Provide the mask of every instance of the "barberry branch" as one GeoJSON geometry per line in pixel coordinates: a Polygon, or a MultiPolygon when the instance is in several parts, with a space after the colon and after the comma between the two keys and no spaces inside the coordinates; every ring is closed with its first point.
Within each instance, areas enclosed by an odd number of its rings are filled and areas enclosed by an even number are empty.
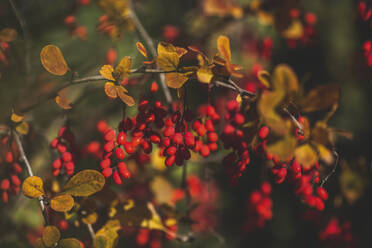
{"type": "Polygon", "coordinates": [[[92,226],[92,224],[86,224],[89,232],[92,239],[93,241],[95,237],[95,233],[94,230],[92,226]]]}
{"type": "Polygon", "coordinates": [[[337,151],[335,150],[333,150],[333,154],[336,159],[335,158],[335,162],[332,170],[322,181],[320,185],[320,187],[324,187],[323,186],[328,180],[336,171],[339,161],[339,155],[337,151]]]}
{"type": "MultiPolygon", "coordinates": [[[[153,58],[157,58],[157,53],[155,47],[155,46],[151,38],[139,19],[134,10],[134,8],[132,0],[128,0],[129,12],[130,17],[134,25],[143,39],[147,45],[153,58]]],[[[168,88],[165,82],[165,78],[164,74],[160,73],[159,76],[161,87],[162,87],[165,98],[168,105],[172,103],[172,97],[168,88]]],[[[157,68],[158,70],[158,65],[157,68]]]]}
{"type": "Polygon", "coordinates": [[[15,0],[9,0],[9,2],[18,21],[23,33],[25,44],[25,66],[26,74],[29,75],[31,71],[31,56],[30,58],[31,52],[31,36],[28,30],[26,22],[20,11],[18,9],[14,1],[15,0]]]}
{"type": "MultiPolygon", "coordinates": [[[[82,78],[72,80],[64,83],[59,87],[58,87],[39,101],[24,108],[19,111],[21,113],[25,113],[30,111],[37,107],[43,103],[54,98],[58,95],[58,92],[62,90],[71,86],[92,82],[97,81],[109,81],[99,74],[94,76],[90,76],[82,78]]],[[[255,94],[241,88],[234,83],[236,85],[234,86],[231,84],[232,80],[231,80],[230,84],[225,82],[219,81],[214,81],[213,83],[215,86],[228,88],[238,92],[239,94],[248,96],[252,97],[256,95],[255,94]]],[[[141,67],[130,70],[132,74],[145,73],[155,73],[163,74],[176,72],[174,71],[166,71],[158,69],[145,69],[141,67]]]]}
{"type": "MultiPolygon", "coordinates": [[[[20,155],[20,161],[22,161],[25,165],[27,169],[28,173],[30,177],[34,175],[30,164],[25,154],[21,141],[19,134],[14,130],[12,130],[12,133],[17,145],[20,155]]],[[[39,204],[42,214],[44,218],[45,225],[48,225],[48,219],[44,202],[42,198],[39,198],[39,204]]]]}

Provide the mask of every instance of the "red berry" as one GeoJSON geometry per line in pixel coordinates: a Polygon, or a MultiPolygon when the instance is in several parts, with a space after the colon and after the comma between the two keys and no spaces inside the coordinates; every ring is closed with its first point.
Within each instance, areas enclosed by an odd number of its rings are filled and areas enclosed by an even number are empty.
{"type": "Polygon", "coordinates": [[[57,146],[59,142],[59,139],[58,138],[54,138],[51,142],[50,144],[51,148],[55,149],[57,146]]]}
{"type": "Polygon", "coordinates": [[[112,168],[111,167],[107,167],[103,169],[102,173],[105,178],[107,178],[111,176],[112,174],[112,168]]]}
{"type": "Polygon", "coordinates": [[[118,146],[115,150],[115,154],[117,158],[117,159],[121,160],[124,159],[125,155],[125,153],[123,149],[119,147],[118,146]]]}
{"type": "Polygon", "coordinates": [[[107,158],[103,160],[100,162],[100,167],[103,169],[110,167],[111,163],[111,160],[107,158]]]}
{"type": "Polygon", "coordinates": [[[261,190],[264,194],[269,195],[271,194],[271,190],[272,190],[270,183],[266,182],[263,182],[261,186],[261,190]]]}
{"type": "Polygon", "coordinates": [[[238,125],[242,125],[245,121],[245,119],[243,115],[239,113],[236,113],[234,116],[234,122],[238,125]]]}
{"type": "Polygon", "coordinates": [[[183,142],[183,137],[181,133],[175,133],[172,137],[172,141],[177,144],[182,144],[183,142]]]}
{"type": "Polygon", "coordinates": [[[58,144],[57,147],[58,152],[61,154],[64,154],[62,153],[66,152],[67,148],[66,146],[62,144],[58,144]]]}
{"type": "Polygon", "coordinates": [[[190,132],[186,132],[184,136],[185,140],[185,142],[186,146],[191,147],[193,147],[195,144],[195,139],[194,135],[190,132]]]}
{"type": "Polygon", "coordinates": [[[203,124],[200,124],[197,129],[198,130],[196,130],[199,136],[204,136],[207,131],[207,130],[203,124]]]}
{"type": "Polygon", "coordinates": [[[118,172],[119,171],[114,171],[113,174],[113,178],[114,182],[118,185],[122,184],[122,180],[118,172]]]}
{"type": "Polygon", "coordinates": [[[317,21],[317,16],[313,13],[307,13],[305,17],[306,22],[310,25],[315,25],[317,21]]]}
{"type": "Polygon", "coordinates": [[[120,145],[124,145],[126,141],[127,137],[125,132],[121,131],[121,133],[120,131],[117,137],[117,143],[120,145]]]}
{"type": "Polygon", "coordinates": [[[3,179],[1,182],[0,188],[5,191],[7,191],[9,189],[10,185],[10,181],[7,179],[3,179]]]}
{"type": "Polygon", "coordinates": [[[123,177],[127,179],[131,177],[129,176],[131,176],[129,171],[125,162],[119,162],[118,164],[118,168],[119,172],[123,177]]]}
{"type": "Polygon", "coordinates": [[[12,163],[14,158],[13,159],[13,155],[12,152],[9,151],[6,153],[5,160],[7,163],[12,163]]]}
{"type": "Polygon", "coordinates": [[[107,131],[106,132],[104,136],[104,138],[107,142],[111,141],[114,141],[116,136],[116,134],[115,130],[111,129],[110,129],[107,131]]]}
{"type": "Polygon", "coordinates": [[[178,149],[174,146],[171,146],[166,149],[166,154],[169,156],[175,155],[175,154],[177,150],[178,149]]]}
{"type": "Polygon", "coordinates": [[[114,149],[115,145],[114,146],[114,142],[110,141],[111,142],[107,142],[104,146],[104,148],[105,152],[109,153],[110,152],[114,149]]]}
{"type": "Polygon", "coordinates": [[[173,165],[175,161],[175,157],[176,159],[175,155],[168,157],[165,161],[166,166],[168,166],[169,167],[173,165]]]}
{"type": "Polygon", "coordinates": [[[5,203],[9,202],[8,201],[8,193],[4,191],[3,193],[2,191],[2,201],[5,203]]]}
{"type": "Polygon", "coordinates": [[[134,152],[134,146],[132,142],[126,142],[124,145],[125,151],[129,154],[133,154],[134,152]]]}
{"type": "Polygon", "coordinates": [[[56,159],[55,161],[53,161],[52,165],[53,169],[56,169],[54,170],[59,169],[60,169],[62,165],[62,162],[60,158],[56,159]]]}
{"type": "Polygon", "coordinates": [[[67,174],[70,174],[68,173],[73,172],[74,168],[74,163],[72,162],[68,162],[64,164],[65,169],[66,167],[67,174]]]}
{"type": "Polygon", "coordinates": [[[206,131],[213,132],[215,129],[214,125],[212,121],[212,120],[209,119],[205,121],[205,128],[208,130],[206,131]]]}
{"type": "Polygon", "coordinates": [[[111,48],[110,47],[106,53],[106,63],[112,65],[114,64],[117,58],[117,53],[115,49],[111,48]]]}
{"type": "Polygon", "coordinates": [[[102,133],[105,133],[109,128],[107,124],[104,120],[102,120],[98,122],[97,125],[97,130],[102,133]]]}
{"type": "Polygon", "coordinates": [[[18,174],[22,172],[23,170],[21,166],[17,163],[13,163],[13,166],[14,172],[18,174]]]}
{"type": "Polygon", "coordinates": [[[72,160],[72,154],[70,152],[66,152],[62,154],[62,157],[63,161],[68,162],[72,160]]]}
{"type": "Polygon", "coordinates": [[[150,89],[151,92],[154,93],[158,91],[158,84],[156,82],[152,82],[150,89]]]}
{"type": "Polygon", "coordinates": [[[166,128],[163,133],[164,135],[164,136],[168,137],[172,136],[175,132],[175,128],[172,126],[170,126],[166,128]]]}
{"type": "Polygon", "coordinates": [[[213,132],[209,132],[211,133],[208,133],[208,140],[213,143],[214,143],[218,140],[218,136],[217,133],[213,132]]]}
{"type": "Polygon", "coordinates": [[[210,150],[208,146],[209,145],[202,145],[201,147],[200,154],[204,157],[206,157],[210,155],[210,150]]]}
{"type": "Polygon", "coordinates": [[[316,190],[317,194],[322,200],[326,200],[328,199],[328,195],[327,191],[323,188],[322,187],[318,187],[316,190]]]}
{"type": "Polygon", "coordinates": [[[21,184],[20,180],[17,175],[11,175],[11,180],[13,185],[15,186],[19,186],[21,184]]]}
{"type": "Polygon", "coordinates": [[[266,126],[264,126],[260,128],[259,133],[260,134],[258,134],[261,139],[264,139],[268,136],[269,132],[269,128],[266,126]]]}
{"type": "Polygon", "coordinates": [[[58,222],[58,227],[62,230],[67,230],[68,228],[68,222],[65,220],[60,220],[59,224],[58,222]]]}
{"type": "Polygon", "coordinates": [[[151,135],[150,138],[151,142],[157,144],[159,144],[161,141],[160,137],[157,135],[151,135]]]}

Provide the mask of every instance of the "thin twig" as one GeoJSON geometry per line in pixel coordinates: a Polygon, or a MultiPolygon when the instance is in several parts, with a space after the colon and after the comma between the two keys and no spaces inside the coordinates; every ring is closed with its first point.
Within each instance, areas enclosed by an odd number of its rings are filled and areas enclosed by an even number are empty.
{"type": "MultiPolygon", "coordinates": [[[[30,177],[34,175],[30,164],[25,154],[21,141],[19,134],[14,130],[12,132],[13,136],[15,139],[20,155],[20,159],[25,165],[27,169],[28,173],[30,177]]],[[[46,210],[44,203],[43,198],[39,198],[39,205],[42,212],[42,214],[44,218],[45,225],[48,225],[48,220],[46,210]]]]}
{"type": "Polygon", "coordinates": [[[92,239],[93,241],[95,237],[95,233],[94,230],[92,226],[92,224],[86,224],[89,231],[90,235],[92,239]]]}
{"type": "MultiPolygon", "coordinates": [[[[19,110],[20,113],[25,113],[30,111],[47,101],[56,97],[59,91],[60,91],[71,86],[87,83],[95,81],[109,81],[102,76],[100,75],[95,75],[77,79],[63,83],[49,94],[42,98],[37,102],[28,106],[23,108],[24,109],[19,110]]],[[[215,86],[228,88],[236,91],[239,93],[244,95],[255,96],[255,94],[246,90],[242,89],[239,86],[235,87],[230,84],[220,81],[214,81],[213,83],[215,86]]],[[[173,71],[166,71],[158,69],[148,69],[136,68],[131,70],[131,73],[135,74],[140,73],[157,73],[162,74],[175,72],[173,71]]]]}
{"type": "Polygon", "coordinates": [[[283,109],[290,117],[293,123],[297,126],[298,130],[298,132],[300,135],[304,135],[303,125],[297,121],[297,120],[290,112],[287,108],[283,108],[283,109]]]}
{"type": "Polygon", "coordinates": [[[25,67],[26,73],[28,76],[31,72],[31,47],[31,36],[28,30],[26,22],[20,11],[18,9],[14,1],[15,0],[9,0],[9,2],[20,25],[21,29],[22,29],[25,42],[25,67]]]}
{"type": "MultiPolygon", "coordinates": [[[[136,28],[147,45],[153,58],[157,58],[157,53],[153,41],[139,19],[134,10],[134,8],[132,0],[128,0],[128,4],[130,11],[130,16],[133,23],[136,28]]],[[[170,104],[172,103],[172,97],[168,88],[165,82],[165,75],[161,73],[162,74],[159,74],[160,83],[164,93],[165,97],[167,103],[170,104]]]]}
{"type": "Polygon", "coordinates": [[[324,187],[323,186],[328,180],[336,171],[339,161],[339,155],[337,151],[335,150],[333,150],[333,153],[336,159],[332,170],[322,181],[320,185],[320,187],[324,187]]]}

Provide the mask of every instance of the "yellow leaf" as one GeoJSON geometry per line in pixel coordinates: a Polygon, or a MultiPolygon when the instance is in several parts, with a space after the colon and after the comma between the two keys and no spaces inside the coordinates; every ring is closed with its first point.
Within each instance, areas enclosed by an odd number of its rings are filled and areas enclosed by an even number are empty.
{"type": "Polygon", "coordinates": [[[146,48],[144,46],[141,42],[137,42],[136,45],[137,48],[140,53],[146,58],[148,57],[146,48]]]}
{"type": "Polygon", "coordinates": [[[308,144],[304,144],[304,145],[298,147],[295,151],[295,155],[296,159],[302,166],[306,168],[310,168],[318,161],[318,157],[316,153],[312,147],[308,144]]]}
{"type": "Polygon", "coordinates": [[[304,112],[310,112],[322,110],[329,108],[335,104],[338,103],[340,95],[340,89],[338,85],[336,84],[330,84],[326,85],[322,85],[315,88],[311,90],[303,100],[301,103],[302,107],[301,110],[304,112]]]}
{"type": "Polygon", "coordinates": [[[109,98],[114,99],[117,97],[117,92],[115,84],[111,82],[106,82],[104,88],[106,94],[109,98]]]}
{"type": "Polygon", "coordinates": [[[270,75],[267,71],[263,70],[259,70],[261,71],[258,71],[257,76],[262,85],[263,85],[267,88],[270,88],[270,75]]]}
{"type": "Polygon", "coordinates": [[[56,103],[63,109],[67,110],[72,108],[70,104],[70,102],[67,98],[57,95],[55,99],[56,103]]]}
{"type": "Polygon", "coordinates": [[[116,90],[118,95],[121,100],[129,106],[134,106],[135,104],[135,103],[134,99],[130,96],[126,94],[127,90],[122,86],[116,86],[116,90]]]}
{"type": "Polygon", "coordinates": [[[84,170],[78,173],[71,178],[66,184],[64,188],[64,193],[73,195],[74,196],[89,196],[101,190],[103,187],[105,183],[105,179],[103,175],[99,172],[95,170],[93,170],[87,169],[89,170],[84,170]]]}
{"type": "Polygon", "coordinates": [[[316,147],[318,151],[320,159],[324,161],[325,163],[330,164],[334,163],[334,158],[332,153],[329,149],[324,146],[320,144],[316,144],[316,147]]]}
{"type": "Polygon", "coordinates": [[[0,31],[0,42],[10,42],[16,39],[17,37],[17,31],[13,29],[9,28],[5,28],[0,31]]]}
{"type": "Polygon", "coordinates": [[[285,92],[281,90],[276,90],[278,91],[265,91],[262,93],[260,98],[258,102],[258,106],[257,107],[260,114],[264,119],[264,121],[271,129],[271,130],[277,134],[282,135],[288,133],[288,129],[285,122],[282,118],[276,111],[276,107],[280,104],[283,99],[285,95],[285,92]]]}
{"type": "Polygon", "coordinates": [[[113,67],[110,65],[103,65],[100,70],[99,73],[100,71],[101,76],[102,76],[106,79],[113,81],[115,81],[115,80],[112,74],[114,71],[113,67]]]}
{"type": "Polygon", "coordinates": [[[24,195],[27,196],[31,198],[38,198],[44,195],[43,182],[41,178],[36,176],[32,176],[25,179],[22,186],[22,190],[24,195]]]}
{"type": "Polygon", "coordinates": [[[60,232],[57,227],[53,226],[46,226],[43,232],[42,236],[42,240],[46,247],[55,247],[55,246],[58,242],[60,239],[60,232]]]}
{"type": "Polygon", "coordinates": [[[12,113],[11,118],[12,121],[16,123],[21,122],[24,118],[24,116],[22,115],[18,115],[14,113],[12,113]]]}
{"type": "Polygon", "coordinates": [[[294,20],[287,29],[282,32],[282,36],[288,39],[298,39],[302,37],[304,32],[302,22],[298,20],[294,20]]]}
{"type": "Polygon", "coordinates": [[[158,55],[156,59],[158,65],[162,70],[167,71],[171,71],[176,70],[179,64],[179,55],[178,55],[176,47],[175,47],[171,44],[163,42],[158,43],[158,50],[157,48],[158,55]]]}
{"type": "Polygon", "coordinates": [[[162,171],[166,169],[165,162],[165,157],[161,156],[160,156],[159,152],[160,153],[159,149],[155,146],[152,153],[151,154],[151,164],[153,168],[157,170],[162,171]]]}
{"type": "Polygon", "coordinates": [[[82,217],[82,222],[86,224],[92,224],[96,223],[96,222],[98,218],[98,216],[96,212],[94,212],[83,218],[82,217]]]}
{"type": "Polygon", "coordinates": [[[64,239],[61,239],[59,243],[58,244],[58,248],[81,248],[81,246],[79,240],[78,240],[74,238],[68,238],[64,239]]]}
{"type": "Polygon", "coordinates": [[[24,121],[17,126],[16,127],[16,131],[21,134],[24,135],[28,134],[29,130],[29,124],[26,122],[24,121]]]}
{"type": "Polygon", "coordinates": [[[45,248],[45,244],[44,246],[42,239],[40,238],[39,237],[33,245],[34,248],[45,248]]]}
{"type": "Polygon", "coordinates": [[[186,49],[180,47],[176,47],[176,51],[179,57],[180,58],[188,52],[186,49]]]}
{"type": "Polygon", "coordinates": [[[296,146],[297,142],[296,138],[290,135],[286,135],[284,138],[274,143],[267,146],[267,150],[270,154],[275,155],[279,158],[280,161],[286,161],[290,160],[293,156],[296,146]]]}
{"type": "Polygon", "coordinates": [[[74,204],[74,200],[71,195],[65,194],[64,195],[60,195],[55,197],[51,199],[51,208],[56,211],[59,212],[63,212],[70,211],[72,208],[74,204]]]}
{"type": "Polygon", "coordinates": [[[199,67],[201,68],[197,70],[197,77],[200,82],[209,84],[211,81],[213,77],[213,73],[211,69],[210,68],[206,66],[202,66],[203,67],[199,67]]]}
{"type": "Polygon", "coordinates": [[[114,247],[118,237],[117,231],[120,230],[121,226],[119,221],[117,220],[109,220],[101,229],[97,231],[96,236],[93,242],[95,248],[110,248],[114,247]]]}
{"type": "Polygon", "coordinates": [[[117,77],[118,81],[120,81],[124,78],[129,76],[131,70],[132,64],[132,60],[130,56],[125,56],[120,62],[118,66],[116,68],[114,74],[118,76],[117,77]]]}
{"type": "Polygon", "coordinates": [[[150,211],[152,215],[152,218],[150,219],[144,219],[141,224],[141,227],[150,229],[163,230],[163,231],[166,230],[166,227],[164,226],[160,217],[157,213],[154,207],[151,203],[148,203],[147,206],[150,211]]]}
{"type": "Polygon", "coordinates": [[[217,42],[217,47],[219,52],[228,63],[231,61],[231,55],[230,46],[230,42],[228,37],[222,35],[218,37],[217,42]]]}
{"type": "Polygon", "coordinates": [[[47,71],[55,75],[61,76],[65,74],[69,69],[63,56],[62,53],[58,47],[54,45],[46,45],[42,50],[40,54],[40,56],[42,64],[47,71]]]}
{"type": "Polygon", "coordinates": [[[276,66],[273,73],[272,82],[275,90],[277,90],[281,89],[285,91],[290,93],[294,92],[298,92],[299,88],[299,86],[298,79],[296,74],[293,70],[292,68],[285,64],[281,64],[277,66],[276,66]]]}
{"type": "Polygon", "coordinates": [[[156,176],[152,181],[150,185],[151,191],[153,192],[156,202],[157,203],[161,205],[162,203],[169,204],[171,201],[172,195],[174,190],[171,184],[161,176],[156,176]]]}
{"type": "Polygon", "coordinates": [[[169,87],[177,89],[182,87],[186,82],[188,79],[189,78],[183,75],[185,74],[177,73],[167,73],[165,76],[166,83],[168,86],[169,87]]]}

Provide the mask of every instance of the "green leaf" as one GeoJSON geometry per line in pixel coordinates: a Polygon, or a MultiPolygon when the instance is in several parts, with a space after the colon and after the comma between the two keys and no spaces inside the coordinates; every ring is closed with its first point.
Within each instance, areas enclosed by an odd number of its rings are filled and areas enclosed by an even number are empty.
{"type": "Polygon", "coordinates": [[[105,183],[105,179],[103,175],[99,172],[95,170],[85,170],[78,173],[71,178],[66,184],[64,188],[64,193],[73,195],[74,196],[89,196],[101,190],[103,187],[105,183]]]}
{"type": "Polygon", "coordinates": [[[42,240],[46,247],[53,247],[57,244],[60,239],[60,232],[57,227],[53,226],[46,226],[42,235],[42,240]]]}

